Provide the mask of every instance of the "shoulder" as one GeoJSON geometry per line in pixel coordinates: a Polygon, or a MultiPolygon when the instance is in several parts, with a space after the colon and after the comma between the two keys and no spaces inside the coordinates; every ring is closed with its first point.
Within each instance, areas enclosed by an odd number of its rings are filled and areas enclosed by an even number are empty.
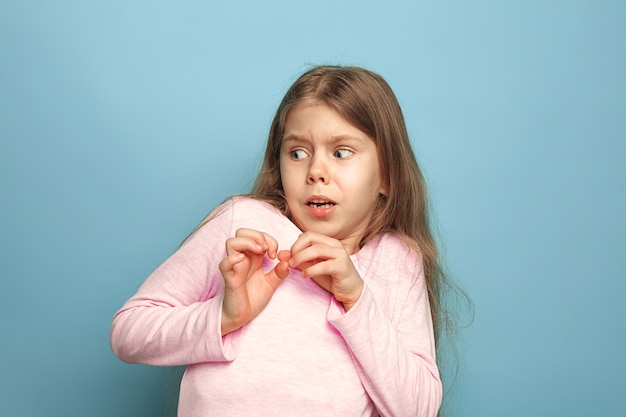
{"type": "Polygon", "coordinates": [[[395,233],[384,233],[376,236],[362,248],[358,255],[363,264],[368,265],[370,270],[386,271],[388,279],[404,279],[408,276],[415,278],[422,274],[422,257],[418,251],[404,239],[395,233]]]}
{"type": "Polygon", "coordinates": [[[235,196],[225,202],[223,210],[229,213],[228,217],[231,223],[231,229],[233,232],[239,228],[248,228],[264,232],[281,242],[282,246],[291,245],[297,238],[301,232],[281,211],[268,202],[245,196],[235,196]]]}
{"type": "Polygon", "coordinates": [[[422,257],[414,247],[395,233],[385,233],[376,236],[363,247],[357,254],[357,269],[371,291],[374,298],[384,313],[396,326],[402,318],[407,301],[415,305],[425,292],[425,281],[422,257]]]}
{"type": "Polygon", "coordinates": [[[213,209],[201,224],[201,227],[208,223],[218,220],[223,220],[224,217],[228,218],[232,222],[233,219],[240,216],[254,215],[263,216],[281,214],[278,210],[270,204],[260,200],[244,196],[237,195],[229,198],[213,209]]]}
{"type": "Polygon", "coordinates": [[[266,221],[274,221],[278,218],[283,218],[284,216],[278,209],[268,202],[245,196],[234,196],[229,199],[226,204],[229,204],[232,208],[235,218],[241,220],[247,219],[252,220],[256,223],[266,221]]]}
{"type": "Polygon", "coordinates": [[[377,256],[383,256],[390,259],[395,260],[421,259],[420,255],[415,248],[410,245],[405,239],[394,233],[384,233],[376,236],[369,242],[365,245],[363,249],[372,252],[377,256]]]}
{"type": "Polygon", "coordinates": [[[254,210],[274,212],[279,212],[274,206],[267,202],[254,198],[242,195],[232,196],[226,203],[229,203],[233,206],[240,210],[254,210]]]}

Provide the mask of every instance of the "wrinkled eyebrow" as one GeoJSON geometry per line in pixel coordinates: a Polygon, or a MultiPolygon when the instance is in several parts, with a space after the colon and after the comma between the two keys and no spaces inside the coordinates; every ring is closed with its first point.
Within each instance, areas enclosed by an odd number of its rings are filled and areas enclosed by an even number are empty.
{"type": "Polygon", "coordinates": [[[283,144],[289,142],[296,142],[305,140],[301,137],[303,136],[293,134],[289,134],[287,135],[283,135],[282,137],[282,141],[281,141],[283,144]]]}
{"type": "MultiPolygon", "coordinates": [[[[335,135],[337,136],[332,136],[327,139],[327,142],[331,143],[343,141],[363,143],[367,137],[361,137],[350,135],[335,135]]],[[[292,134],[283,135],[282,142],[284,144],[290,142],[310,142],[310,139],[306,135],[292,134]]]]}

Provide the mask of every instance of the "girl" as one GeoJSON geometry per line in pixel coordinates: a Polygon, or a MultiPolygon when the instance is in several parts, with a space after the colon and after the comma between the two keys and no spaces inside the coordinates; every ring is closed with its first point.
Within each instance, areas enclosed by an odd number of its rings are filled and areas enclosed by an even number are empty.
{"type": "Polygon", "coordinates": [[[261,172],[250,195],[230,198],[203,221],[177,251],[148,278],[133,297],[114,315],[110,341],[115,354],[125,362],[167,366],[187,365],[180,389],[179,417],[204,416],[436,416],[441,401],[442,387],[435,359],[435,347],[441,274],[426,212],[425,184],[413,154],[399,104],[387,83],[375,73],[356,67],[317,67],[303,74],[289,89],[273,119],[261,172]]]}

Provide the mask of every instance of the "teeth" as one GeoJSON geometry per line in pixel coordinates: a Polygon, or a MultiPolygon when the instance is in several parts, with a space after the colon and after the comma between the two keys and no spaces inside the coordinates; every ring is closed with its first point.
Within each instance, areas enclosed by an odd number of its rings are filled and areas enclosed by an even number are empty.
{"type": "Polygon", "coordinates": [[[308,205],[314,206],[318,208],[329,208],[333,206],[334,204],[332,203],[320,200],[313,200],[308,203],[308,205]]]}

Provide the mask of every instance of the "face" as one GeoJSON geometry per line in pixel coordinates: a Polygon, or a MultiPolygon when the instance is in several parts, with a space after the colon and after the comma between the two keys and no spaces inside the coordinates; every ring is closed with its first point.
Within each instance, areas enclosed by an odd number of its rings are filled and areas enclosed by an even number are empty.
{"type": "Polygon", "coordinates": [[[303,231],[312,231],[340,240],[349,253],[355,253],[370,221],[379,194],[386,194],[381,177],[377,149],[372,139],[351,124],[332,108],[324,104],[303,104],[291,109],[286,119],[280,157],[281,178],[286,200],[293,222],[303,231]]]}

